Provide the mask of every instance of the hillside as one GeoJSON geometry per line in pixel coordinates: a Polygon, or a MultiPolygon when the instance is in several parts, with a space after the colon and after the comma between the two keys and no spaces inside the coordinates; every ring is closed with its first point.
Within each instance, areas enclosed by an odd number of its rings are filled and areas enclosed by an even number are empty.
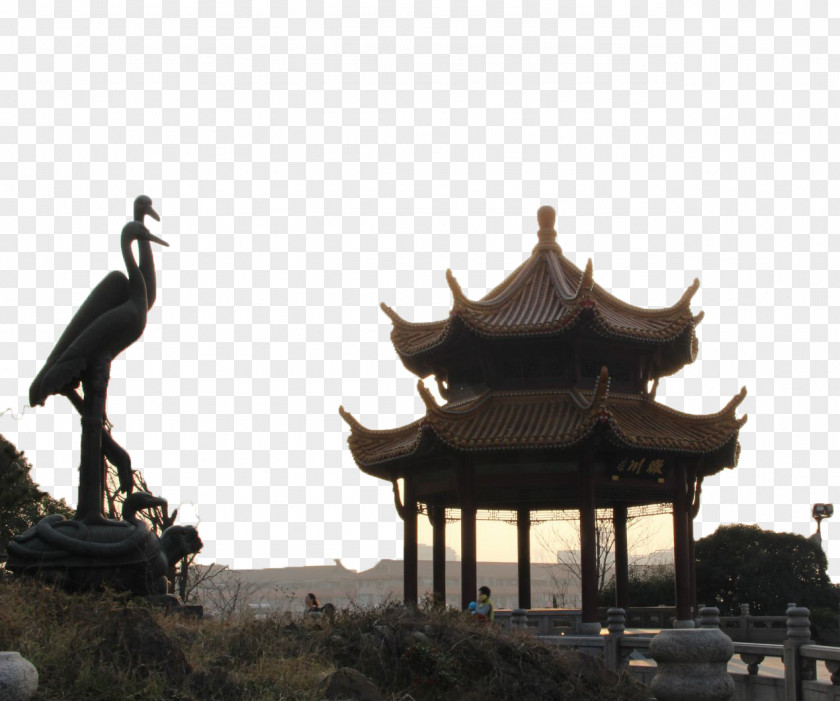
{"type": "Polygon", "coordinates": [[[542,644],[527,633],[506,634],[452,611],[411,610],[397,604],[337,612],[333,621],[288,615],[228,624],[210,620],[189,620],[109,595],[73,595],[33,582],[0,579],[0,650],[17,650],[35,665],[41,677],[36,701],[125,701],[129,699],[183,701],[354,698],[370,700],[479,699],[573,699],[577,701],[643,701],[649,697],[642,686],[628,677],[607,671],[597,659],[542,644]]]}

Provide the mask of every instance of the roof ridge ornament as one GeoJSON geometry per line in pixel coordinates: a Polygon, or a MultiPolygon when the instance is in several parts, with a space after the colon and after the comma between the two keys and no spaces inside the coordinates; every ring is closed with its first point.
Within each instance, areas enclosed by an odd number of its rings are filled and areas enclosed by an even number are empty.
{"type": "Polygon", "coordinates": [[[419,379],[417,386],[418,392],[428,411],[435,414],[440,413],[441,410],[430,390],[426,387],[422,379],[419,379]]]}
{"type": "Polygon", "coordinates": [[[572,388],[570,395],[575,404],[583,411],[601,410],[600,413],[604,414],[606,410],[602,407],[609,393],[610,379],[608,368],[605,364],[601,369],[599,373],[591,400],[588,403],[578,388],[572,388]]]}
{"type": "Polygon", "coordinates": [[[574,297],[576,299],[589,298],[590,295],[594,286],[593,269],[592,259],[588,258],[587,264],[583,273],[577,290],[574,297]]]}
{"type": "Polygon", "coordinates": [[[380,302],[380,307],[385,314],[395,323],[401,323],[405,321],[388,305],[384,302],[380,302]]]}
{"type": "Polygon", "coordinates": [[[554,208],[548,205],[538,208],[537,217],[540,228],[537,233],[539,242],[537,247],[553,247],[560,248],[556,241],[557,233],[555,229],[556,213],[554,208]]]}
{"type": "Polygon", "coordinates": [[[686,290],[675,306],[676,307],[688,306],[690,304],[691,300],[698,290],[700,285],[699,278],[695,278],[690,286],[686,290]]]}
{"type": "Polygon", "coordinates": [[[339,413],[341,417],[348,425],[351,429],[351,431],[355,431],[363,433],[370,433],[370,430],[365,427],[361,424],[348,412],[344,408],[342,404],[339,408],[339,413]]]}
{"type": "Polygon", "coordinates": [[[469,301],[464,294],[460,285],[454,276],[450,268],[447,268],[446,275],[447,282],[453,295],[453,310],[463,306],[469,301]]]}

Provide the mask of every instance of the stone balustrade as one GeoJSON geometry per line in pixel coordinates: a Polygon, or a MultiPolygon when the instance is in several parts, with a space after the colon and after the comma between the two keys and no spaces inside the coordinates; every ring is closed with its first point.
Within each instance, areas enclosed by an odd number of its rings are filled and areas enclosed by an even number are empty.
{"type": "MultiPolygon", "coordinates": [[[[785,617],[759,617],[785,620],[786,639],[781,643],[732,642],[733,655],[746,665],[746,672],[728,672],[734,683],[733,701],[840,701],[840,648],[812,644],[810,637],[810,614],[807,608],[789,604],[785,617]],[[775,658],[782,661],[783,676],[778,676],[779,663],[775,664],[774,675],[761,674],[761,666],[766,660],[775,658]],[[826,669],[822,681],[817,679],[817,665],[821,661],[826,669]]],[[[585,652],[602,656],[606,664],[613,669],[628,668],[632,675],[651,687],[658,669],[649,661],[654,636],[650,634],[628,633],[626,611],[615,608],[607,611],[607,630],[600,635],[579,635],[574,625],[576,610],[517,610],[514,617],[510,612],[498,611],[495,618],[502,626],[528,629],[553,644],[578,648],[585,652]],[[633,662],[633,657],[645,659],[645,663],[633,662]],[[556,631],[546,635],[543,630],[556,631]]],[[[698,629],[668,632],[692,634],[713,629],[721,630],[726,619],[712,607],[702,607],[698,617],[698,629]]],[[[710,669],[722,663],[716,657],[713,661],[699,663],[710,669]]],[[[670,698],[666,689],[660,699],[670,698]]],[[[742,611],[742,617],[749,617],[747,609],[742,611]]]]}

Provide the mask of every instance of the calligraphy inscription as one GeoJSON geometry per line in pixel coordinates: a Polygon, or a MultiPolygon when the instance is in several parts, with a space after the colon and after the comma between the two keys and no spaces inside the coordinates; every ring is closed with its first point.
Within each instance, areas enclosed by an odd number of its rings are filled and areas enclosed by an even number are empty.
{"type": "Polygon", "coordinates": [[[641,476],[646,475],[663,478],[663,469],[665,461],[660,458],[648,461],[648,458],[631,459],[633,458],[625,458],[620,461],[616,467],[616,471],[620,474],[641,476]]]}

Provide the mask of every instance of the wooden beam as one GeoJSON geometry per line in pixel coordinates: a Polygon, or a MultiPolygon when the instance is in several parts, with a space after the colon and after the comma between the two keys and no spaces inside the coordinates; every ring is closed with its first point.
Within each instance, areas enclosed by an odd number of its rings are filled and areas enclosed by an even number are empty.
{"type": "Polygon", "coordinates": [[[627,505],[618,505],[613,507],[614,544],[615,550],[615,557],[616,607],[625,609],[628,607],[629,581],[629,568],[627,534],[627,505]]]}
{"type": "Polygon", "coordinates": [[[404,600],[407,605],[416,606],[418,598],[418,558],[417,503],[412,484],[410,478],[404,478],[404,496],[403,500],[404,510],[404,600]]]}
{"type": "Polygon", "coordinates": [[[581,460],[580,468],[579,495],[580,529],[581,537],[581,597],[582,623],[592,626],[598,623],[597,610],[598,586],[596,544],[597,540],[594,483],[591,472],[592,468],[592,459],[581,460]]]}
{"type": "Polygon", "coordinates": [[[471,465],[464,463],[457,471],[459,500],[461,507],[461,549],[462,609],[467,609],[470,602],[476,600],[477,592],[476,535],[476,494],[474,470],[471,465]]]}
{"type": "Polygon", "coordinates": [[[676,601],[676,618],[675,627],[692,627],[687,623],[692,620],[691,611],[691,587],[690,583],[691,573],[689,543],[690,504],[688,498],[685,469],[684,465],[679,467],[675,477],[675,486],[673,518],[676,601]]]}
{"type": "Polygon", "coordinates": [[[428,506],[429,516],[432,525],[433,533],[433,596],[436,603],[446,605],[446,590],[445,531],[446,524],[445,517],[445,508],[441,506],[428,506]]]}
{"type": "Polygon", "coordinates": [[[526,609],[531,609],[531,582],[530,551],[530,510],[521,508],[517,513],[517,534],[518,556],[518,582],[519,608],[526,609]]]}

